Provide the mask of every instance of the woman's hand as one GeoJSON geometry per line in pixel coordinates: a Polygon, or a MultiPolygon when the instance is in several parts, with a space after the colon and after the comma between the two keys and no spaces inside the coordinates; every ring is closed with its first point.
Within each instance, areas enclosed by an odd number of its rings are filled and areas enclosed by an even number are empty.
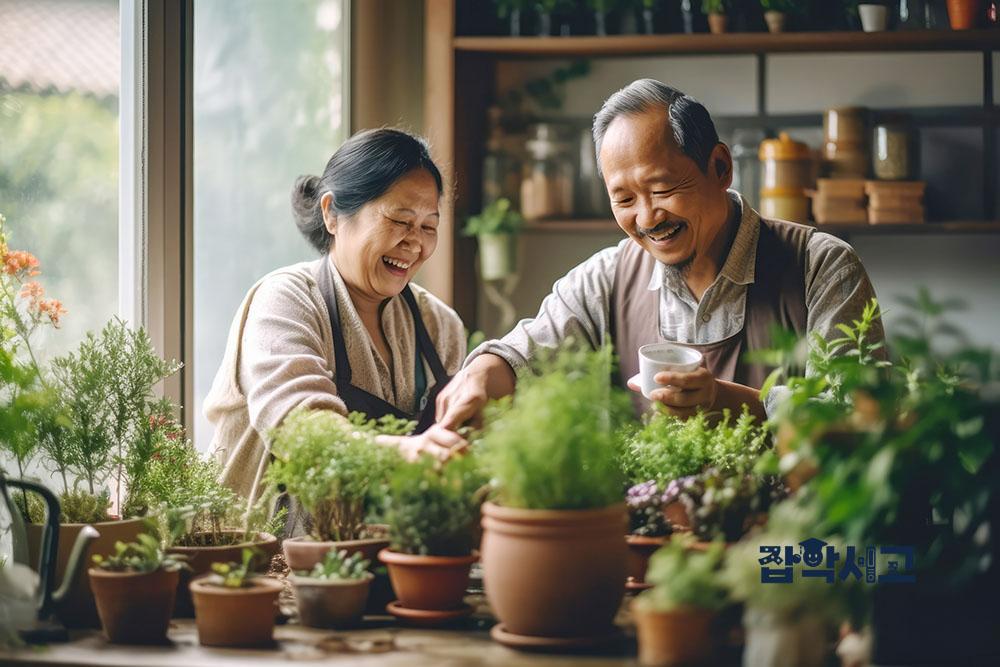
{"type": "Polygon", "coordinates": [[[468,443],[464,438],[453,431],[449,430],[438,424],[434,424],[428,430],[421,434],[409,436],[380,436],[376,439],[379,444],[397,447],[405,459],[409,461],[417,461],[423,454],[428,454],[441,461],[445,461],[454,456],[463,454],[468,448],[468,443]]]}

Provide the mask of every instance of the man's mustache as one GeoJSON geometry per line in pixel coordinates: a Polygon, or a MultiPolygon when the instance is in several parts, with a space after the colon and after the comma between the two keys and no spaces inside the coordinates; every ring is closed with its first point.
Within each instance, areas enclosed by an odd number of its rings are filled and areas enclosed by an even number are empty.
{"type": "Polygon", "coordinates": [[[665,220],[653,228],[648,230],[638,229],[636,230],[639,237],[643,237],[659,235],[661,233],[678,225],[686,224],[686,221],[682,220],[665,220]]]}

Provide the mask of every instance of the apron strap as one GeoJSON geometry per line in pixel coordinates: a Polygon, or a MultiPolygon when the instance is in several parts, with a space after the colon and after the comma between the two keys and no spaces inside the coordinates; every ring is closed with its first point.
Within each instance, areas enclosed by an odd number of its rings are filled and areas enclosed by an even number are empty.
{"type": "Polygon", "coordinates": [[[436,383],[447,381],[447,375],[439,356],[430,338],[425,326],[414,296],[408,284],[403,290],[402,294],[412,314],[418,345],[418,357],[422,355],[429,364],[436,383]]]}
{"type": "Polygon", "coordinates": [[[333,284],[332,271],[329,265],[329,259],[325,257],[318,267],[315,277],[320,291],[326,304],[331,326],[334,347],[336,379],[337,388],[345,387],[351,384],[352,374],[339,317],[339,310],[333,284]]]}

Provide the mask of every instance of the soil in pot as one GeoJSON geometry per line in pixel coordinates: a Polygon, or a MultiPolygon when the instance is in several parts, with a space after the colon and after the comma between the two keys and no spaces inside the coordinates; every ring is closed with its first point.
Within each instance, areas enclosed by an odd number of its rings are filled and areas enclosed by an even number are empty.
{"type": "Polygon", "coordinates": [[[285,539],[282,543],[282,547],[288,567],[294,571],[311,570],[318,563],[322,561],[326,553],[331,550],[346,550],[349,556],[357,552],[362,553],[363,558],[376,564],[379,552],[389,546],[388,527],[383,524],[368,526],[368,532],[371,536],[363,539],[339,541],[317,541],[308,536],[302,536],[285,539]]]}
{"type": "MultiPolygon", "coordinates": [[[[64,580],[66,569],[76,538],[85,525],[92,525],[100,535],[89,546],[85,559],[87,565],[91,565],[93,555],[109,556],[114,554],[116,541],[127,543],[135,542],[139,533],[143,531],[143,519],[128,519],[103,522],[92,524],[74,523],[60,524],[58,542],[55,582],[58,586],[64,580]]],[[[59,620],[69,628],[90,628],[99,627],[100,623],[89,577],[84,575],[78,578],[70,592],[56,610],[59,620]]],[[[37,569],[40,550],[43,525],[29,523],[25,525],[28,547],[29,563],[33,569],[37,569]]]]}
{"type": "Polygon", "coordinates": [[[159,570],[149,573],[109,572],[93,568],[88,572],[101,624],[109,641],[124,644],[152,644],[165,643],[180,574],[176,571],[159,570]]]}
{"type": "MultiPolygon", "coordinates": [[[[262,573],[267,571],[272,557],[278,553],[278,542],[276,537],[268,533],[259,533],[253,542],[241,542],[219,546],[174,546],[167,549],[167,553],[186,555],[189,571],[182,571],[174,611],[175,616],[188,618],[194,616],[195,610],[192,601],[190,585],[193,579],[210,572],[212,563],[242,562],[242,550],[249,547],[258,549],[261,553],[252,560],[253,571],[262,573]]],[[[242,531],[230,530],[221,533],[234,539],[240,539],[242,531]]],[[[195,539],[209,534],[196,534],[195,539]]]]}
{"type": "Polygon", "coordinates": [[[281,582],[270,577],[256,577],[251,580],[251,585],[243,588],[234,588],[211,584],[203,577],[190,582],[190,590],[193,600],[200,644],[207,646],[258,647],[272,644],[278,597],[283,589],[281,582]]]}
{"type": "Polygon", "coordinates": [[[291,579],[294,589],[300,624],[308,627],[321,628],[347,628],[357,626],[366,608],[372,581],[374,577],[371,573],[367,573],[365,578],[352,580],[334,580],[303,577],[292,574],[291,579]]]}
{"type": "Polygon", "coordinates": [[[613,620],[623,597],[627,555],[626,541],[627,515],[624,503],[597,510],[559,511],[514,509],[487,503],[483,507],[483,563],[484,587],[492,607],[508,635],[565,638],[608,635],[613,631],[613,620]]]}
{"type": "Polygon", "coordinates": [[[628,545],[627,576],[627,581],[633,584],[644,584],[649,560],[653,553],[666,542],[667,537],[653,537],[628,534],[625,539],[628,545]]]}
{"type": "Polygon", "coordinates": [[[455,610],[463,606],[463,599],[469,580],[469,572],[472,565],[478,558],[477,552],[467,556],[423,556],[400,553],[384,548],[379,554],[379,559],[387,565],[391,582],[401,605],[411,610],[438,611],[455,610]]]}
{"type": "Polygon", "coordinates": [[[699,664],[708,664],[713,654],[713,645],[711,629],[714,616],[713,612],[695,608],[680,608],[666,612],[644,609],[642,604],[633,603],[632,609],[635,622],[639,647],[639,664],[649,667],[664,667],[676,665],[699,664]]]}

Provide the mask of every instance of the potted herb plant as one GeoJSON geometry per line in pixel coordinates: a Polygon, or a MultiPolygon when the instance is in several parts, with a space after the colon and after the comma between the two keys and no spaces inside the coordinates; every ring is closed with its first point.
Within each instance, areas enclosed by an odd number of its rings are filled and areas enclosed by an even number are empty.
{"type": "Polygon", "coordinates": [[[687,550],[682,540],[675,540],[657,551],[650,560],[648,580],[654,586],[639,595],[632,604],[639,646],[639,660],[642,665],[665,666],[708,663],[713,655],[712,624],[716,614],[727,602],[727,592],[718,575],[722,560],[722,546],[717,544],[705,552],[687,550]]]}
{"type": "Polygon", "coordinates": [[[389,605],[389,612],[406,622],[422,625],[445,623],[472,612],[471,607],[462,604],[471,566],[478,558],[475,548],[476,526],[487,480],[476,455],[468,454],[442,465],[431,457],[400,465],[393,473],[386,492],[384,516],[389,526],[391,545],[379,553],[379,559],[388,566],[390,578],[399,600],[389,605]]]}
{"type": "Polygon", "coordinates": [[[624,593],[627,517],[622,497],[624,478],[618,461],[616,431],[619,420],[628,413],[628,398],[608,384],[613,362],[608,347],[596,352],[568,347],[549,359],[540,360],[533,373],[522,373],[514,399],[501,402],[489,412],[482,445],[497,492],[496,501],[484,504],[482,555],[485,591],[500,622],[491,632],[494,639],[511,646],[586,645],[617,635],[612,622],[624,593]]]}
{"type": "MultiPolygon", "coordinates": [[[[380,550],[389,545],[386,528],[366,523],[366,518],[375,505],[375,496],[400,457],[395,449],[378,445],[373,428],[360,417],[349,420],[330,411],[299,409],[292,412],[274,433],[271,451],[274,459],[267,473],[267,480],[274,485],[282,485],[306,514],[307,535],[285,539],[282,546],[287,564],[292,570],[311,570],[331,550],[360,551],[366,560],[374,560],[380,550]]],[[[400,430],[408,427],[397,425],[400,430]]]]}
{"type": "Polygon", "coordinates": [[[499,198],[488,206],[478,215],[469,218],[463,232],[467,236],[474,236],[478,239],[480,264],[480,274],[483,280],[498,280],[514,274],[517,269],[517,235],[523,225],[523,219],[519,212],[512,209],[510,199],[499,198]]]}
{"type": "Polygon", "coordinates": [[[626,588],[633,590],[641,590],[651,587],[644,581],[650,556],[664,544],[673,527],[667,520],[663,508],[663,491],[654,479],[629,487],[626,498],[630,521],[629,532],[626,536],[628,547],[628,559],[626,588]]]}
{"type": "Polygon", "coordinates": [[[347,550],[332,550],[327,552],[322,561],[316,564],[311,571],[291,574],[300,622],[304,626],[320,628],[334,628],[351,627],[357,624],[365,610],[373,575],[368,569],[370,563],[358,552],[348,555],[347,550]]]}
{"type": "Polygon", "coordinates": [[[796,3],[792,0],[761,0],[761,6],[764,11],[764,16],[769,32],[774,33],[780,33],[784,32],[785,27],[788,15],[792,12],[796,10],[796,3]]]}
{"type": "Polygon", "coordinates": [[[709,27],[712,34],[723,34],[727,32],[727,4],[726,0],[702,0],[702,11],[708,18],[709,27]]]}
{"type": "Polygon", "coordinates": [[[88,571],[102,627],[108,639],[113,643],[136,644],[165,643],[174,602],[179,574],[183,564],[179,557],[163,553],[156,538],[141,532],[136,543],[116,543],[115,552],[110,556],[93,555],[94,566],[88,571]]]}
{"type": "Polygon", "coordinates": [[[529,0],[493,0],[497,8],[497,14],[500,19],[508,19],[509,23],[509,35],[512,37],[520,37],[522,25],[522,12],[529,6],[529,0]]]}
{"type": "Polygon", "coordinates": [[[265,646],[272,643],[277,599],[284,587],[278,580],[265,576],[256,576],[253,571],[254,551],[249,548],[244,548],[240,562],[212,563],[212,573],[196,579],[190,583],[200,644],[207,646],[229,646],[250,647],[265,646]]]}

